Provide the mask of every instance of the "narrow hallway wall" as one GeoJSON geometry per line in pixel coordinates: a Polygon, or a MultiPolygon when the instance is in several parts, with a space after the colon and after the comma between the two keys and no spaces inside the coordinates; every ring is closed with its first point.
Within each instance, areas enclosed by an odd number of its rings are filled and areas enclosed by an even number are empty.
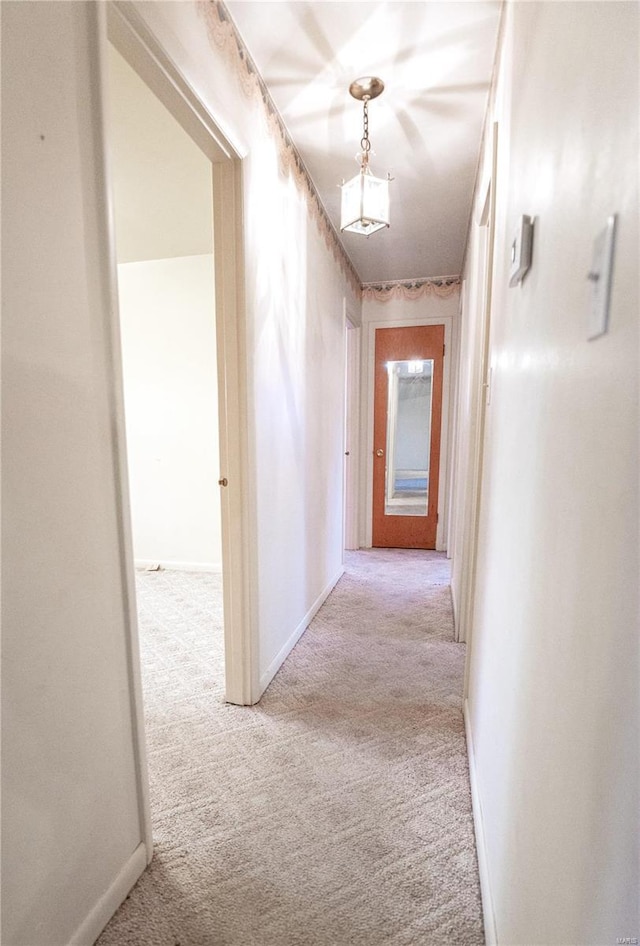
{"type": "Polygon", "coordinates": [[[467,714],[475,780],[475,799],[488,941],[511,946],[530,943],[600,945],[638,934],[638,604],[638,12],[634,3],[508,4],[497,89],[489,121],[499,121],[497,226],[491,342],[492,390],[487,416],[476,601],[473,625],[467,714]],[[618,219],[609,333],[587,341],[593,241],[614,212],[618,219]],[[508,288],[511,240],[521,213],[535,217],[533,265],[520,287],[508,288]]]}
{"type": "Polygon", "coordinates": [[[91,943],[145,866],[144,826],[138,789],[141,768],[132,695],[134,678],[130,657],[129,590],[123,562],[123,503],[118,476],[118,438],[114,389],[114,343],[110,321],[104,165],[101,138],[96,3],[1,3],[2,35],[3,580],[2,683],[2,942],[10,946],[91,943]]]}

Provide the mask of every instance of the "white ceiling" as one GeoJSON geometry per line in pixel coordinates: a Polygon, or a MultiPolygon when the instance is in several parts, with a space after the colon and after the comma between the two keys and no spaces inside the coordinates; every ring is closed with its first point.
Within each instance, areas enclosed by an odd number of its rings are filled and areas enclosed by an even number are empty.
{"type": "Polygon", "coordinates": [[[349,96],[348,87],[355,78],[374,74],[385,82],[385,93],[369,105],[372,172],[378,176],[393,175],[390,228],[367,237],[343,233],[343,243],[363,282],[459,274],[461,267],[481,133],[497,38],[500,3],[481,0],[438,0],[378,2],[352,2],[284,0],[227,0],[227,7],[272,96],[318,190],[331,219],[339,230],[340,182],[357,174],[356,154],[362,134],[362,104],[349,96]]]}

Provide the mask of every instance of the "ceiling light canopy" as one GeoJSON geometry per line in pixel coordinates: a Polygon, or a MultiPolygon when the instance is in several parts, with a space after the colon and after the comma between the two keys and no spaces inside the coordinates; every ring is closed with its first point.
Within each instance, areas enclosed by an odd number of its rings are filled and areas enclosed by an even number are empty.
{"type": "Polygon", "coordinates": [[[363,102],[363,136],[360,143],[362,151],[356,156],[360,163],[360,171],[355,177],[342,185],[341,216],[341,231],[353,232],[368,236],[376,231],[389,226],[389,183],[392,178],[377,178],[371,172],[369,165],[370,145],[368,125],[368,102],[379,96],[384,89],[384,83],[378,77],[363,77],[351,83],[349,91],[353,97],[363,102]]]}

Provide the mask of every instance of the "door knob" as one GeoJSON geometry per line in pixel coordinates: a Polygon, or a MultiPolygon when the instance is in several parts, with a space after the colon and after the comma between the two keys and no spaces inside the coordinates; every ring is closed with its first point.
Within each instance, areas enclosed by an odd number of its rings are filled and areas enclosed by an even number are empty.
{"type": "Polygon", "coordinates": [[[376,451],[376,455],[381,458],[384,454],[384,452],[382,448],[378,448],[376,451]]]}
{"type": "Polygon", "coordinates": [[[228,485],[228,481],[226,477],[225,477],[218,480],[218,484],[223,487],[225,487],[228,485]]]}

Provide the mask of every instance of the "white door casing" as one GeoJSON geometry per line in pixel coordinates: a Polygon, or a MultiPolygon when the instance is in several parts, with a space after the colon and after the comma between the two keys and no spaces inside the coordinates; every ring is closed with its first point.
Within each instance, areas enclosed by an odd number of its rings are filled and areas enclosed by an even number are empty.
{"type": "MultiPolygon", "coordinates": [[[[216,328],[218,359],[220,458],[220,477],[228,486],[211,485],[221,490],[225,646],[225,688],[227,701],[240,704],[254,703],[257,693],[252,584],[248,574],[251,563],[250,544],[247,539],[251,506],[247,500],[246,463],[246,365],[244,337],[242,246],[242,192],[241,163],[198,97],[129,3],[113,3],[100,7],[100,43],[102,51],[102,98],[108,115],[106,60],[106,45],[109,40],[212,161],[216,328]]],[[[115,418],[123,539],[123,564],[128,592],[130,648],[133,688],[131,696],[135,711],[140,805],[144,825],[148,862],[152,855],[152,843],[138,639],[133,549],[130,521],[117,283],[117,265],[111,191],[106,185],[106,201],[110,233],[109,259],[112,321],[115,418]]],[[[108,176],[108,148],[104,148],[108,176]]]]}
{"type": "Polygon", "coordinates": [[[344,485],[344,547],[348,550],[359,549],[358,498],[359,468],[360,364],[360,342],[361,330],[346,314],[345,319],[345,448],[344,485]]]}
{"type": "MultiPolygon", "coordinates": [[[[478,231],[477,252],[473,277],[473,298],[465,298],[465,312],[477,312],[473,324],[473,335],[465,339],[469,369],[459,391],[457,425],[457,463],[455,493],[455,531],[458,539],[454,553],[453,590],[456,640],[471,642],[475,596],[477,545],[480,511],[485,417],[489,387],[491,287],[493,256],[495,192],[495,164],[497,152],[497,123],[493,127],[493,167],[479,191],[480,197],[476,224],[478,231]],[[462,389],[465,380],[466,398],[462,389]]],[[[470,645],[467,649],[467,673],[471,649],[470,645]]],[[[464,347],[461,343],[461,356],[464,347]]]]}

